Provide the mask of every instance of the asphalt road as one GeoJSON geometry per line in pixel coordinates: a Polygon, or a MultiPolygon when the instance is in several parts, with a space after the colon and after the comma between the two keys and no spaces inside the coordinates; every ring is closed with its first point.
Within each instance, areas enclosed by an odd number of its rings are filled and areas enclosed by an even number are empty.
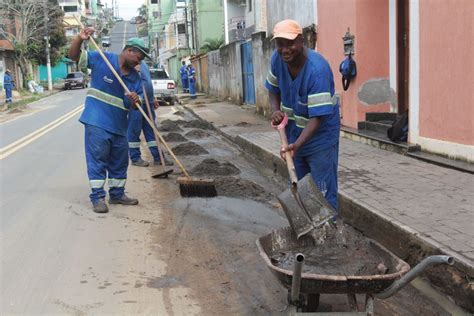
{"type": "Polygon", "coordinates": [[[137,37],[137,33],[136,24],[132,24],[127,21],[121,21],[116,24],[112,31],[111,35],[111,45],[109,51],[119,54],[122,50],[127,40],[132,37],[137,37]]]}

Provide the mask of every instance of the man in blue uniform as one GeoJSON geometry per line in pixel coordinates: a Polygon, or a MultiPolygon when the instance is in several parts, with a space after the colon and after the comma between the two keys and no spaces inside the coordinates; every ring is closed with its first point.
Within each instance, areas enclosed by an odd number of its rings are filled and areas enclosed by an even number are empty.
{"type": "Polygon", "coordinates": [[[273,112],[272,117],[273,124],[280,124],[286,114],[289,119],[285,129],[289,145],[281,148],[281,155],[284,159],[285,152],[291,151],[298,179],[310,172],[314,181],[329,203],[337,210],[337,194],[338,190],[337,175],[340,122],[338,101],[334,94],[334,83],[332,71],[327,61],[318,53],[304,46],[301,26],[295,20],[284,20],[275,25],[273,38],[276,42],[276,51],[272,54],[270,69],[265,84],[268,90],[270,104],[273,112]]]}
{"type": "Polygon", "coordinates": [[[196,73],[195,69],[191,63],[188,67],[189,88],[190,98],[192,99],[196,99],[196,95],[195,84],[196,83],[195,74],[196,73]]]}
{"type": "Polygon", "coordinates": [[[12,101],[12,90],[14,86],[14,83],[11,75],[11,71],[8,69],[5,70],[4,79],[4,87],[6,95],[6,103],[11,103],[12,101]]]}
{"type": "MultiPolygon", "coordinates": [[[[140,136],[142,129],[150,151],[154,159],[154,165],[160,165],[161,161],[155,137],[153,130],[138,109],[131,109],[128,118],[128,140],[130,159],[132,161],[132,165],[144,167],[149,166],[149,163],[141,158],[140,145],[140,136]]],[[[142,82],[145,88],[143,92],[146,95],[151,107],[152,118],[153,122],[155,118],[155,113],[154,109],[158,109],[159,103],[154,97],[153,86],[149,69],[145,62],[143,60],[140,65],[135,68],[139,71],[142,82]]],[[[165,165],[172,165],[173,163],[165,159],[165,165]]],[[[149,116],[147,107],[145,105],[143,109],[149,116]]],[[[144,95],[142,100],[145,100],[144,95]]]]}
{"type": "Polygon", "coordinates": [[[180,73],[182,85],[183,91],[184,93],[188,92],[188,86],[189,88],[188,81],[188,72],[187,68],[186,63],[185,61],[182,61],[182,65],[180,69],[180,73]]]}
{"type": "Polygon", "coordinates": [[[131,92],[127,94],[97,51],[81,51],[82,42],[90,37],[95,30],[86,26],[73,41],[69,50],[69,57],[92,70],[91,75],[91,87],[87,93],[84,110],[79,121],[85,125],[85,150],[87,169],[91,190],[90,198],[92,203],[94,212],[101,213],[109,212],[105,199],[106,193],[104,189],[105,181],[108,176],[109,196],[109,204],[137,205],[139,200],[128,197],[125,193],[125,185],[127,176],[128,158],[127,125],[127,117],[130,107],[137,103],[142,103],[139,96],[142,92],[139,75],[135,68],[147,55],[147,51],[142,40],[135,38],[129,39],[120,55],[108,52],[104,53],[116,71],[121,77],[131,92]]]}

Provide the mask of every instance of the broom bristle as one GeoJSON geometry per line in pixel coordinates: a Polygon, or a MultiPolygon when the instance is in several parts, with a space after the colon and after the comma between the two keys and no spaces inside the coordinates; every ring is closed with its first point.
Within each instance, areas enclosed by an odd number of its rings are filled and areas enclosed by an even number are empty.
{"type": "Polygon", "coordinates": [[[199,179],[193,178],[181,177],[177,179],[180,189],[180,193],[182,197],[217,197],[217,192],[214,180],[206,179],[199,179]]]}

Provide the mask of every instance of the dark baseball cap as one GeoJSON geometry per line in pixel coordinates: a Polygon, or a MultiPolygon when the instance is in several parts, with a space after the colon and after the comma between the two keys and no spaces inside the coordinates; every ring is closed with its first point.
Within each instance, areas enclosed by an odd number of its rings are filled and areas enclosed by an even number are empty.
{"type": "Polygon", "coordinates": [[[137,49],[146,57],[150,59],[151,59],[151,56],[149,55],[149,51],[145,44],[145,43],[142,39],[134,37],[127,40],[125,47],[126,48],[132,47],[137,49]]]}

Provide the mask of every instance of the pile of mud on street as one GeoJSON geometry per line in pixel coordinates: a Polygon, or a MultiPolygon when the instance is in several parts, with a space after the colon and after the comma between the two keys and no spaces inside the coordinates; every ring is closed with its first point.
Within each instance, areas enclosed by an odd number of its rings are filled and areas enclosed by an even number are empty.
{"type": "MultiPolygon", "coordinates": [[[[288,188],[288,180],[280,177],[219,133],[212,125],[197,118],[182,105],[172,106],[163,106],[159,108],[158,130],[192,177],[215,180],[218,197],[210,198],[182,198],[175,178],[183,175],[175,161],[173,174],[167,179],[151,179],[152,175],[160,170],[158,166],[139,169],[141,180],[151,184],[150,197],[144,202],[159,205],[163,211],[160,220],[150,227],[153,240],[158,246],[154,254],[166,263],[166,271],[152,286],[162,289],[164,298],[177,288],[189,288],[188,298],[199,305],[199,315],[240,315],[283,314],[288,313],[288,292],[272,274],[259,254],[256,243],[257,239],[277,229],[288,226],[288,222],[276,197],[288,188]]],[[[430,310],[431,303],[409,286],[391,298],[374,302],[379,315],[418,313],[418,305],[430,310]]],[[[318,311],[347,311],[347,298],[343,295],[321,296],[318,311]]],[[[361,272],[376,269],[380,259],[371,257],[365,262],[373,262],[374,266],[347,266],[361,272]]],[[[348,227],[345,232],[347,240],[357,240],[358,232],[348,227]]],[[[282,266],[288,262],[284,253],[276,253],[273,259],[280,260],[282,266]]],[[[432,315],[442,314],[436,308],[432,307],[432,315]]],[[[168,311],[173,312],[173,304],[169,301],[168,311]]],[[[354,249],[353,255],[365,256],[354,249]]],[[[208,100],[203,102],[202,107],[206,107],[208,100]]],[[[180,308],[186,313],[186,305],[180,308]]],[[[323,251],[317,255],[327,255],[323,251]]],[[[166,153],[168,160],[173,159],[166,153]]],[[[330,263],[332,258],[325,258],[330,263]]]]}

